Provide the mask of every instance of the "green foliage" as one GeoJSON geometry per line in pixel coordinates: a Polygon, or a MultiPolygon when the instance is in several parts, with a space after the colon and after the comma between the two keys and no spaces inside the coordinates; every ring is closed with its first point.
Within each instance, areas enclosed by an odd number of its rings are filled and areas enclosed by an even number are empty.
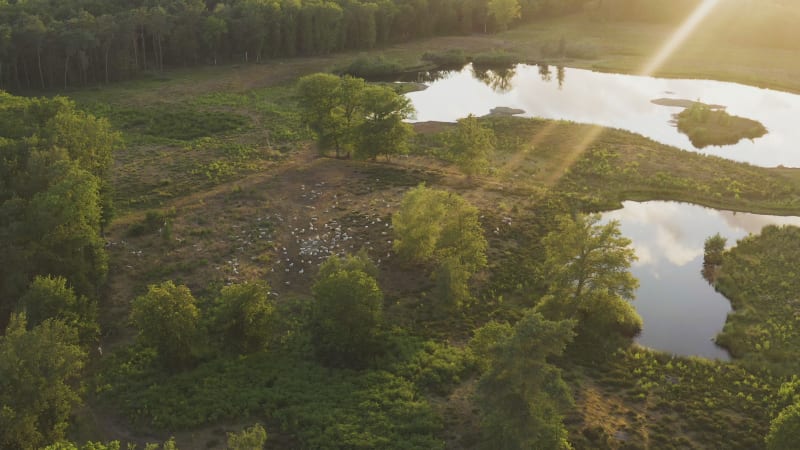
{"type": "MultiPolygon", "coordinates": [[[[523,0],[442,0],[433,2],[410,0],[362,1],[306,0],[268,0],[209,3],[192,0],[175,0],[165,3],[112,3],[78,0],[60,3],[58,8],[13,1],[0,3],[0,89],[50,89],[92,85],[125,79],[146,77],[159,82],[170,81],[163,75],[164,69],[192,65],[228,63],[259,63],[271,58],[320,55],[347,50],[363,50],[436,35],[463,34],[486,30],[489,17],[493,19],[493,29],[504,29],[515,19],[529,20],[578,10],[587,0],[541,1],[523,0]]],[[[352,72],[364,76],[378,71],[384,73],[396,64],[391,60],[362,57],[351,65],[352,72]]]]}
{"type": "Polygon", "coordinates": [[[48,319],[58,319],[78,331],[81,342],[87,343],[98,337],[100,327],[97,323],[97,304],[84,296],[77,296],[72,288],[67,285],[67,280],[62,277],[47,277],[37,276],[19,302],[19,307],[26,315],[29,328],[40,324],[48,319]]]}
{"type": "Polygon", "coordinates": [[[47,319],[30,330],[26,329],[25,313],[12,316],[4,336],[0,336],[0,448],[35,448],[49,444],[64,437],[72,409],[80,400],[75,384],[79,374],[85,363],[87,355],[79,346],[77,332],[59,320],[47,319]]]}
{"type": "Polygon", "coordinates": [[[567,216],[558,217],[558,227],[544,238],[546,257],[544,268],[549,286],[548,293],[537,306],[537,310],[553,320],[576,319],[579,325],[577,343],[596,349],[614,350],[619,343],[615,337],[628,338],[635,336],[641,329],[642,322],[635,310],[626,302],[633,299],[638,282],[628,271],[636,257],[628,239],[622,236],[617,222],[599,225],[600,215],[580,216],[574,218],[567,216]]]}
{"type": "Polygon", "coordinates": [[[475,273],[486,265],[486,249],[487,245],[478,217],[478,210],[458,195],[420,185],[408,191],[404,196],[399,211],[391,217],[395,233],[394,250],[403,258],[409,261],[437,264],[439,268],[435,273],[440,288],[439,292],[445,304],[455,306],[464,304],[469,300],[467,282],[475,273]]]}
{"type": "Polygon", "coordinates": [[[487,448],[524,449],[570,449],[566,430],[562,422],[563,414],[572,403],[571,395],[561,376],[560,370],[546,361],[548,357],[561,355],[573,335],[574,322],[569,321],[553,322],[546,320],[540,314],[530,311],[510,330],[500,325],[490,325],[488,330],[476,333],[478,340],[473,346],[485,355],[488,370],[480,379],[477,392],[477,404],[482,412],[483,446],[487,448]]]}
{"type": "Polygon", "coordinates": [[[131,319],[139,332],[137,342],[156,349],[161,361],[168,366],[175,368],[185,367],[194,360],[198,344],[197,340],[202,336],[199,327],[200,314],[196,302],[189,289],[185,286],[176,286],[171,280],[157,285],[149,285],[147,294],[138,297],[133,301],[131,311],[131,319]]]}
{"type": "Polygon", "coordinates": [[[347,76],[341,78],[328,74],[313,74],[300,79],[297,86],[299,101],[302,108],[304,121],[317,133],[321,149],[335,148],[337,157],[353,153],[362,159],[375,158],[379,155],[401,154],[407,152],[407,142],[412,133],[411,127],[403,121],[414,113],[410,101],[387,86],[366,86],[363,80],[347,76]]]}
{"type": "Polygon", "coordinates": [[[510,68],[519,63],[521,58],[517,55],[501,50],[493,50],[493,51],[478,53],[472,57],[472,62],[474,66],[480,69],[495,69],[510,68]]]}
{"type": "Polygon", "coordinates": [[[464,174],[470,177],[485,172],[489,165],[489,159],[494,151],[494,134],[492,130],[483,126],[474,115],[459,120],[456,128],[449,137],[449,153],[464,174]]]}
{"type": "Polygon", "coordinates": [[[441,67],[454,67],[461,68],[469,62],[469,59],[463,50],[457,49],[453,49],[443,52],[427,52],[420,58],[425,61],[429,61],[441,67]]]}
{"type": "Polygon", "coordinates": [[[352,61],[347,67],[343,69],[343,73],[356,77],[368,79],[394,75],[402,71],[403,67],[398,61],[389,59],[382,55],[374,56],[361,55],[352,61]]]}
{"type": "Polygon", "coordinates": [[[239,352],[246,353],[263,350],[272,339],[275,333],[276,309],[269,297],[270,289],[266,283],[252,282],[254,283],[234,284],[224,287],[214,301],[213,312],[214,331],[220,333],[227,348],[234,349],[239,352]]]}
{"type": "Polygon", "coordinates": [[[351,143],[342,141],[345,129],[349,129],[352,124],[347,124],[343,114],[345,109],[343,104],[347,99],[340,94],[343,83],[342,79],[332,74],[317,73],[303,77],[298,81],[296,89],[298,94],[298,100],[303,112],[303,120],[319,137],[320,145],[336,147],[338,157],[340,151],[351,143]]]}
{"type": "Polygon", "coordinates": [[[383,295],[375,279],[361,270],[349,270],[347,260],[336,263],[330,263],[320,275],[312,288],[315,300],[315,308],[312,329],[312,341],[319,359],[332,366],[361,367],[374,355],[378,346],[377,335],[382,322],[383,295]],[[339,265],[339,270],[333,271],[335,265],[339,265]]]}
{"type": "Polygon", "coordinates": [[[448,394],[471,374],[475,367],[475,358],[468,349],[411,336],[399,335],[392,335],[387,343],[387,349],[384,356],[379,362],[381,367],[386,367],[387,371],[402,377],[412,382],[421,389],[427,392],[443,396],[448,394]]]}
{"type": "Polygon", "coordinates": [[[413,132],[411,126],[404,121],[415,113],[413,107],[408,98],[399,94],[389,87],[385,86],[370,86],[363,91],[363,110],[364,118],[358,128],[358,140],[355,156],[364,159],[370,158],[375,159],[380,155],[384,155],[388,158],[392,155],[408,153],[407,143],[413,132]]]}
{"type": "Polygon", "coordinates": [[[378,274],[378,269],[370,259],[365,249],[362,249],[355,254],[348,254],[341,257],[331,257],[327,259],[320,265],[317,276],[320,280],[341,271],[357,271],[362,272],[373,278],[377,278],[378,274]]]}
{"type": "Polygon", "coordinates": [[[488,371],[491,367],[493,356],[499,346],[505,344],[513,337],[514,329],[509,323],[492,321],[475,331],[473,338],[469,341],[469,347],[475,355],[480,368],[484,372],[488,371]]]}
{"type": "Polygon", "coordinates": [[[155,372],[147,356],[135,353],[121,354],[109,358],[104,380],[110,386],[104,397],[129,418],[147,429],[184,429],[226,421],[244,420],[253,417],[267,417],[283,430],[298,440],[302,448],[337,449],[345,448],[362,449],[378,448],[443,449],[443,444],[437,437],[443,424],[411,380],[383,371],[354,372],[350,370],[330,369],[291,355],[262,352],[231,359],[221,358],[200,365],[194,369],[176,374],[155,372]]]}
{"type": "Polygon", "coordinates": [[[677,122],[678,130],[687,135],[694,146],[701,149],[710,146],[733,145],[746,138],[751,140],[764,136],[768,130],[758,121],[731,115],[722,109],[715,109],[698,102],[696,102],[677,115],[677,122]]]}
{"type": "MultiPolygon", "coordinates": [[[[642,425],[647,437],[641,436],[641,443],[650,442],[651,446],[665,449],[722,447],[740,450],[763,448],[763,437],[767,434],[775,393],[781,382],[762,369],[748,370],[739,364],[723,363],[700,358],[682,358],[642,348],[631,347],[614,355],[606,364],[590,366],[591,386],[599,386],[611,397],[625,401],[633,411],[646,406],[658,414],[648,414],[646,422],[628,422],[642,425]],[[677,442],[678,437],[691,436],[692,444],[677,442]]],[[[632,443],[638,440],[631,436],[632,443]]],[[[576,448],[580,442],[574,441],[576,448]]]]}
{"type": "Polygon", "coordinates": [[[717,342],[729,349],[732,354],[752,364],[770,367],[779,373],[794,374],[798,369],[798,349],[800,345],[800,336],[795,321],[797,303],[796,294],[799,290],[797,271],[800,248],[800,228],[788,226],[782,227],[768,226],[763,228],[761,234],[745,237],[724,254],[722,268],[717,279],[717,289],[731,301],[734,311],[728,317],[722,332],[717,338],[717,342]]]}
{"type": "Polygon", "coordinates": [[[215,111],[202,111],[184,108],[175,108],[170,105],[161,107],[128,109],[112,109],[110,113],[110,120],[114,125],[127,132],[158,138],[187,141],[219,134],[228,133],[241,130],[250,123],[247,117],[229,112],[215,111]]]}
{"type": "Polygon", "coordinates": [[[500,31],[506,30],[512,21],[521,17],[521,10],[519,0],[489,0],[487,5],[490,16],[493,17],[495,24],[500,31]]]}
{"type": "MultiPolygon", "coordinates": [[[[45,447],[41,450],[119,450],[122,448],[119,441],[112,441],[104,443],[100,442],[87,442],[82,447],[72,442],[65,441],[61,441],[45,447]]],[[[135,446],[129,445],[126,450],[135,450],[135,446]]]]}
{"type": "Polygon", "coordinates": [[[5,257],[0,271],[0,316],[5,316],[12,306],[6,299],[19,299],[35,275],[64,276],[79,294],[94,298],[107,270],[103,241],[100,237],[101,228],[110,218],[110,172],[113,150],[120,141],[106,121],[75,110],[74,104],[64,98],[42,99],[23,99],[0,93],[0,204],[0,251],[5,257]]]}
{"type": "Polygon", "coordinates": [[[796,447],[798,442],[800,442],[800,404],[793,404],[782,410],[776,418],[771,422],[769,432],[766,437],[766,444],[767,450],[790,450],[796,447]]]}
{"type": "Polygon", "coordinates": [[[131,237],[137,237],[158,232],[163,233],[168,227],[171,221],[171,214],[158,211],[148,211],[142,221],[132,224],[127,231],[127,235],[131,237]]]}
{"type": "Polygon", "coordinates": [[[267,438],[267,433],[260,424],[256,424],[251,427],[244,429],[238,433],[228,433],[227,445],[229,450],[262,450],[266,444],[267,438]]]}
{"type": "Polygon", "coordinates": [[[706,239],[704,243],[704,264],[713,265],[720,265],[723,261],[723,254],[727,243],[727,239],[723,237],[718,233],[706,239]]]}

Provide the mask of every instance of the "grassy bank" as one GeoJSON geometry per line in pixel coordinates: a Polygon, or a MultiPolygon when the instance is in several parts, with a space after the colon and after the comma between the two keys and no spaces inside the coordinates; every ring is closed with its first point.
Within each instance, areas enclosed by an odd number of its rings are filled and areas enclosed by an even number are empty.
{"type": "Polygon", "coordinates": [[[797,304],[797,294],[800,284],[797,274],[798,260],[800,253],[800,229],[793,227],[772,227],[765,227],[761,234],[743,239],[735,247],[724,254],[722,269],[718,278],[717,289],[730,299],[734,310],[716,341],[729,348],[732,354],[755,366],[768,366],[781,373],[792,374],[800,370],[798,362],[798,350],[800,346],[800,330],[796,330],[797,304]]]}
{"type": "MultiPolygon", "coordinates": [[[[540,192],[544,189],[553,189],[579,201],[586,210],[614,209],[624,200],[671,200],[695,203],[720,209],[787,215],[800,213],[800,170],[769,169],[677,149],[629,132],[561,121],[507,117],[489,117],[481,120],[498,135],[498,149],[492,162],[493,173],[487,178],[502,184],[512,192],[540,192]]],[[[449,124],[421,125],[416,128],[426,133],[419,139],[421,152],[434,155],[440,154],[449,124]]]]}
{"type": "MultiPolygon", "coordinates": [[[[526,24],[496,35],[478,35],[434,38],[380,49],[386,56],[411,65],[416,64],[423,53],[443,53],[454,49],[468,55],[497,51],[515,55],[520,62],[543,63],[608,72],[641,74],[655,56],[677,29],[677,25],[637,22],[601,21],[583,14],[526,24]]],[[[800,93],[800,82],[797,77],[800,67],[795,50],[754,44],[721,42],[712,33],[701,31],[693,34],[659,67],[650,75],[673,78],[694,78],[736,82],[754,86],[800,93]]]]}

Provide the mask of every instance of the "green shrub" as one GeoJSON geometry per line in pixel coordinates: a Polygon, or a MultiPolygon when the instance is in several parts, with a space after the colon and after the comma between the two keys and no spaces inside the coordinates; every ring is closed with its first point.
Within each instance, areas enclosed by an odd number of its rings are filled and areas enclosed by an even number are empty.
{"type": "Polygon", "coordinates": [[[396,74],[402,71],[403,67],[398,61],[389,59],[382,55],[373,56],[361,55],[354,60],[346,67],[341,71],[345,74],[365,79],[382,77],[396,74]]]}
{"type": "Polygon", "coordinates": [[[461,50],[452,49],[442,52],[427,52],[422,56],[422,60],[431,62],[441,67],[462,67],[469,62],[468,56],[461,50]]]}

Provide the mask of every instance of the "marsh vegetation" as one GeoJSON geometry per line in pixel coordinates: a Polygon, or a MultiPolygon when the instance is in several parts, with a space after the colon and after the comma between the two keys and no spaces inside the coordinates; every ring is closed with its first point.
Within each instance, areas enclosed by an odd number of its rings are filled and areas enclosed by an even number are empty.
{"type": "MultiPolygon", "coordinates": [[[[709,245],[708,262],[716,267],[716,287],[732,300],[734,310],[719,340],[734,356],[730,362],[678,356],[633,344],[643,323],[636,310],[635,250],[616,222],[603,222],[595,213],[619,207],[626,200],[676,200],[736,211],[800,215],[800,173],[795,169],[761,167],[682,150],[624,130],[542,118],[471,116],[464,110],[451,122],[408,123],[414,104],[403,86],[332,74],[349,68],[374,72],[470,62],[480,83],[500,91],[511,89],[518,68],[508,62],[540,62],[535,77],[569,87],[571,72],[542,62],[633,72],[699,2],[686,0],[667,6],[655,1],[500,2],[216,2],[164,2],[154,7],[68,2],[50,10],[32,2],[0,3],[0,69],[3,86],[21,91],[112,82],[107,86],[68,91],[70,99],[0,96],[0,247],[7,259],[0,270],[0,448],[113,449],[159,441],[145,448],[486,448],[706,448],[759,449],[794,443],[797,403],[794,280],[797,228],[771,226],[731,247],[709,245]],[[424,36],[475,32],[486,34],[416,40],[424,36]],[[354,49],[365,53],[327,56],[330,52],[354,49]]],[[[687,74],[795,89],[792,57],[795,28],[782,25],[795,9],[770,1],[761,15],[731,15],[728,5],[658,73],[687,74]],[[692,56],[718,41],[719,22],[757,31],[764,22],[784,34],[724,48],[700,67],[692,56]],[[752,63],[762,57],[774,61],[773,68],[752,63]]],[[[430,71],[424,84],[442,77],[430,71]]]]}

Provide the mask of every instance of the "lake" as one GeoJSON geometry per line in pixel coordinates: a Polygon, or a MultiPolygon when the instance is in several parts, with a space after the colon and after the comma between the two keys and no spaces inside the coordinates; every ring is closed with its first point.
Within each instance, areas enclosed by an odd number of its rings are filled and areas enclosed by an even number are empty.
{"type": "Polygon", "coordinates": [[[525,110],[522,116],[564,120],[595,124],[632,131],[662,143],[691,151],[718,156],[763,167],[800,167],[800,95],[719,81],[658,78],[595,72],[587,70],[541,66],[519,65],[505,71],[474,71],[471,64],[460,70],[437,73],[431,82],[424,73],[419,75],[429,88],[406,94],[418,111],[414,122],[441,121],[452,122],[469,114],[480,116],[488,114],[493,107],[509,107],[525,110]],[[736,145],[698,149],[672,124],[673,116],[683,108],[653,104],[656,99],[688,100],[725,106],[727,113],[760,121],[768,130],[768,134],[753,141],[743,140],[736,145]]]}
{"type": "Polygon", "coordinates": [[[729,301],[715,290],[701,275],[705,238],[718,233],[727,238],[729,247],[750,233],[758,233],[767,224],[800,226],[800,217],[769,216],[716,210],[694,205],[673,202],[652,201],[648,202],[624,202],[622,209],[604,213],[602,223],[619,220],[622,233],[631,240],[639,260],[633,264],[632,273],[641,282],[633,304],[644,320],[643,330],[637,341],[640,345],[685,356],[696,356],[726,360],[730,357],[725,350],[715,345],[713,339],[721,330],[731,309],[729,301]]]}

